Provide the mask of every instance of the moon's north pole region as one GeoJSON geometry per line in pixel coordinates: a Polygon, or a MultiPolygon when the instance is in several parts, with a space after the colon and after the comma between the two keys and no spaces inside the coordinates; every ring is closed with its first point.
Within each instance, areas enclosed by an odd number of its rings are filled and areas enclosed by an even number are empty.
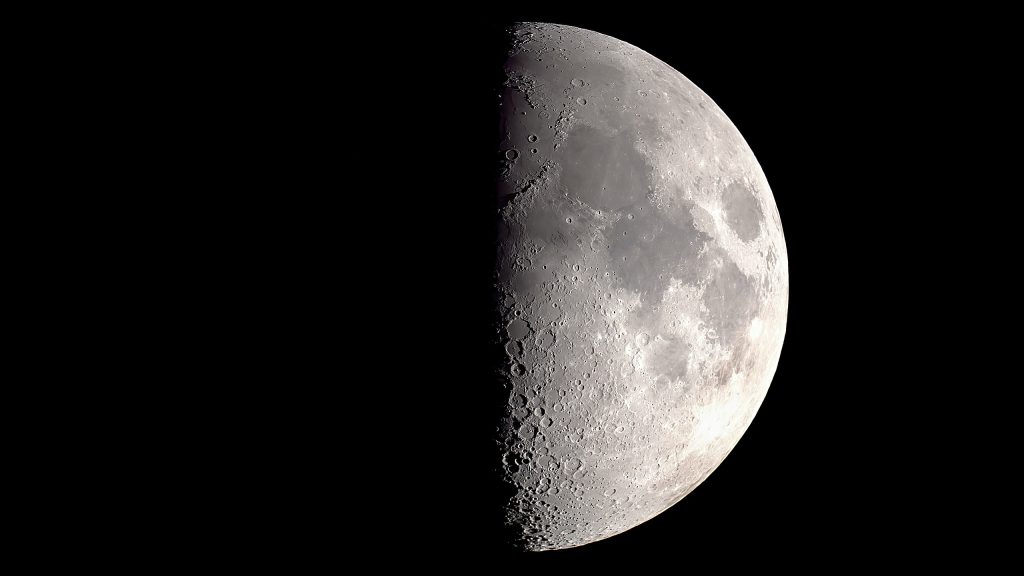
{"type": "Polygon", "coordinates": [[[681,500],[717,468],[750,425],[776,372],[785,333],[788,301],[788,259],[779,213],[764,173],[738,130],[707,95],[675,69],[635,46],[595,32],[563,25],[523,23],[510,27],[501,93],[496,290],[500,319],[496,328],[505,359],[499,380],[508,397],[498,432],[502,481],[511,489],[502,514],[519,547],[529,550],[552,550],[584,545],[634,528],[681,500]]]}

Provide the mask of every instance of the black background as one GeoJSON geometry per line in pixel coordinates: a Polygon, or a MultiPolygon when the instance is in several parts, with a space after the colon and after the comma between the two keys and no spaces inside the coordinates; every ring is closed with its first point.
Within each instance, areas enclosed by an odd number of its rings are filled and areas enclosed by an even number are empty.
{"type": "MultiPolygon", "coordinates": [[[[977,230],[966,232],[961,222],[977,213],[968,199],[987,190],[971,170],[998,162],[1000,144],[986,136],[1001,108],[990,92],[992,54],[1001,49],[960,34],[985,31],[976,21],[926,15],[769,13],[705,14],[679,10],[644,18],[540,14],[477,14],[469,7],[464,13],[402,13],[400,18],[360,15],[312,24],[309,18],[232,23],[247,41],[230,41],[210,67],[212,78],[230,88],[223,109],[245,111],[237,123],[250,158],[241,164],[261,194],[240,190],[234,220],[251,233],[222,262],[253,256],[244,288],[258,295],[243,327],[271,344],[257,345],[245,361],[258,379],[277,383],[262,389],[251,433],[232,446],[243,451],[241,471],[257,462],[258,507],[236,502],[249,532],[260,534],[249,553],[315,557],[337,548],[340,560],[363,554],[377,562],[477,569],[603,566],[613,560],[725,570],[759,564],[868,564],[893,555],[907,561],[966,545],[960,514],[975,505],[960,486],[983,469],[977,445],[968,439],[959,394],[980,376],[961,361],[971,343],[963,327],[972,314],[963,308],[979,264],[977,230]],[[548,21],[588,28],[634,44],[681,72],[717,102],[747,140],[768,178],[781,215],[789,254],[790,304],[786,339],[772,388],[751,427],[721,467],[680,503],[650,521],[613,538],[572,550],[529,554],[503,549],[490,473],[494,419],[490,324],[496,117],[494,87],[500,80],[500,30],[514,19],[548,21]]],[[[227,485],[224,494],[249,494],[227,485]]]]}

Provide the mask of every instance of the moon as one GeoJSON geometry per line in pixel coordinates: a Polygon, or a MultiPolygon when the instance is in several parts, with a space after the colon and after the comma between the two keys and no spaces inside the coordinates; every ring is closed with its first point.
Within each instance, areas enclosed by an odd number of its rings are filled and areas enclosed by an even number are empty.
{"type": "Polygon", "coordinates": [[[517,547],[533,551],[571,548],[613,536],[651,519],[688,495],[718,467],[746,431],[764,399],[777,367],[785,335],[789,292],[787,252],[779,214],[765,174],[736,127],[705,93],[673,68],[639,48],[600,33],[563,25],[523,22],[510,28],[500,96],[500,145],[498,150],[495,345],[501,349],[498,383],[506,400],[497,429],[495,466],[509,492],[501,513],[517,547]]]}

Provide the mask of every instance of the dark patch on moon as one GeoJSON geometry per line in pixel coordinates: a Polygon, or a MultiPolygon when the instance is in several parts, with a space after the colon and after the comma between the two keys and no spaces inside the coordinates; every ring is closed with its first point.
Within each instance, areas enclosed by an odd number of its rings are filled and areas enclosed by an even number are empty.
{"type": "Polygon", "coordinates": [[[571,88],[582,94],[600,94],[610,100],[615,96],[623,97],[625,90],[626,81],[625,72],[616,66],[604,63],[591,61],[587,66],[585,73],[584,86],[578,87],[570,83],[571,88]]]}
{"type": "Polygon", "coordinates": [[[687,283],[698,281],[700,270],[695,266],[700,250],[711,238],[694,227],[693,219],[688,210],[680,211],[681,221],[673,221],[644,198],[622,210],[621,218],[610,229],[608,235],[611,264],[616,278],[621,285],[640,294],[641,302],[658,302],[673,277],[687,283]]]}
{"type": "Polygon", "coordinates": [[[579,200],[598,210],[612,211],[627,206],[642,198],[652,186],[651,177],[653,170],[644,157],[635,149],[633,136],[627,130],[610,135],[588,125],[579,125],[572,130],[560,155],[564,168],[559,181],[569,197],[579,200]]]}
{"type": "Polygon", "coordinates": [[[690,351],[683,339],[669,335],[663,335],[661,341],[654,345],[652,353],[648,361],[650,366],[656,374],[665,375],[671,380],[683,379],[687,372],[687,368],[690,351]]]}
{"type": "Polygon", "coordinates": [[[742,334],[759,310],[758,301],[755,284],[739,268],[736,264],[723,255],[724,264],[712,275],[704,293],[703,301],[708,310],[708,319],[715,328],[719,339],[731,346],[742,334]]]}
{"type": "Polygon", "coordinates": [[[742,241],[749,242],[757,238],[760,233],[760,226],[763,219],[761,208],[753,192],[740,182],[735,182],[728,185],[723,192],[722,200],[727,223],[742,241]]]}

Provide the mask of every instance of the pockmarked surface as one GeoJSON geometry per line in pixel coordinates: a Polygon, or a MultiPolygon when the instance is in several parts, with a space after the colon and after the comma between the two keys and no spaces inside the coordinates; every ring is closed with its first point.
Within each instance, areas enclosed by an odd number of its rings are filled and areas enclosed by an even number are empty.
{"type": "Polygon", "coordinates": [[[522,548],[544,550],[577,546],[615,535],[650,519],[682,499],[719,466],[749,426],[767,392],[778,363],[785,333],[788,301],[788,260],[781,222],[770,187],[751,150],[729,119],[700,89],[674,69],[639,48],[604,35],[568,26],[525,23],[512,27],[502,89],[498,200],[499,237],[496,282],[500,320],[495,334],[506,353],[499,384],[507,391],[507,405],[497,435],[502,479],[511,489],[504,513],[522,548]]]}

